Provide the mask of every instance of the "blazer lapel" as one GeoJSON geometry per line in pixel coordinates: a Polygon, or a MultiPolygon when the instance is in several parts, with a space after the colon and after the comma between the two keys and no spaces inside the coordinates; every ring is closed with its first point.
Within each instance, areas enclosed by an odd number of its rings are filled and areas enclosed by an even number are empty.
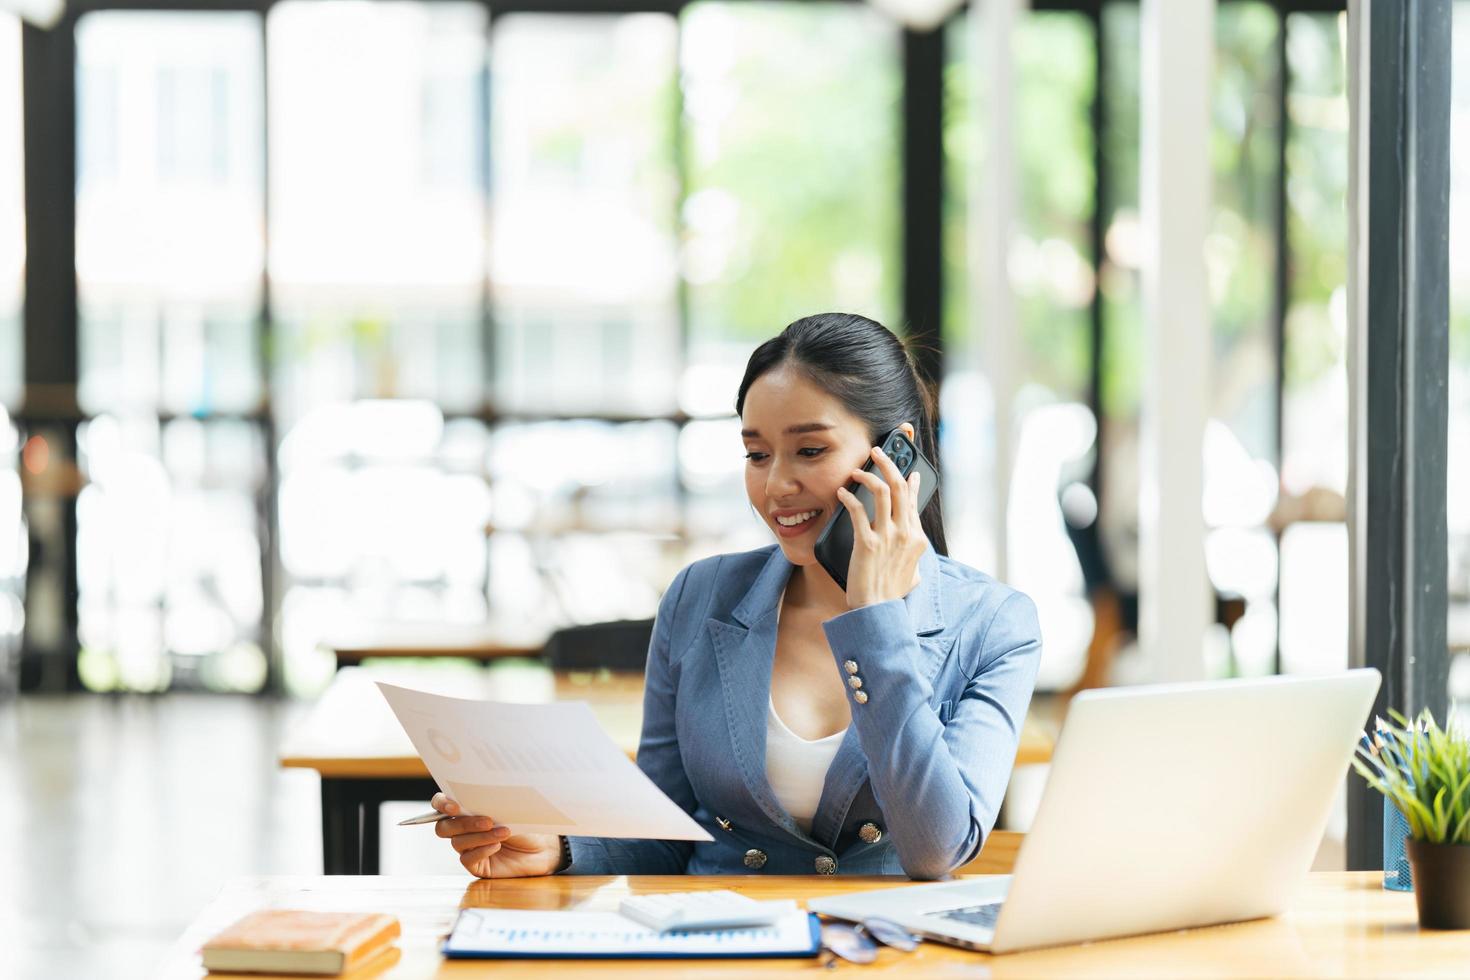
{"type": "Polygon", "coordinates": [[[716,655],[721,682],[724,712],[738,768],[750,794],[773,823],[804,839],[794,820],[777,801],[766,773],[766,728],[777,628],[777,605],[792,568],[777,547],[741,602],[732,610],[733,624],[710,618],[707,624],[716,655]]]}

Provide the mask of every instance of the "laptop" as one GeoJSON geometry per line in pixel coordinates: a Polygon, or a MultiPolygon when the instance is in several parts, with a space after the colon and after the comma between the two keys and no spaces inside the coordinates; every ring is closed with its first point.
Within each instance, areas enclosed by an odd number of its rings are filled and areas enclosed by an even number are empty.
{"type": "Polygon", "coordinates": [[[1376,669],[1357,669],[1326,677],[1280,677],[1083,691],[1071,702],[1036,818],[1019,851],[1013,874],[812,899],[807,909],[847,921],[883,916],[932,941],[996,953],[1246,920],[1280,914],[1313,860],[1381,681],[1376,669]]]}

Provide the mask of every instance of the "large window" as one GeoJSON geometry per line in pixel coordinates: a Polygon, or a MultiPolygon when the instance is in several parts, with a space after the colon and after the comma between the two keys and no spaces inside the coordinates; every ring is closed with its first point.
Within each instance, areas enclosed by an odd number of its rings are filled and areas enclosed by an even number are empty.
{"type": "MultiPolygon", "coordinates": [[[[186,679],[229,689],[259,686],[268,651],[283,650],[286,683],[306,691],[326,678],[320,640],[361,619],[554,623],[651,614],[661,586],[685,559],[767,540],[745,503],[733,394],[749,350],[797,316],[828,309],[859,311],[901,331],[902,29],[870,5],[829,0],[695,0],[676,12],[541,14],[462,0],[281,0],[262,13],[98,11],[77,22],[77,268],[81,308],[81,458],[90,482],[78,503],[84,677],[96,687],[156,688],[186,679]]],[[[1211,143],[1213,207],[1205,258],[1214,338],[1205,502],[1209,574],[1220,597],[1245,601],[1214,649],[1212,673],[1314,670],[1339,662],[1346,642],[1309,624],[1344,620],[1345,584],[1313,570],[1344,565],[1345,375],[1343,370],[1346,143],[1341,17],[1258,0],[1232,0],[1217,7],[1211,143]]],[[[1017,235],[1007,261],[1019,338],[1007,576],[1038,599],[1049,640],[1043,687],[1074,677],[1093,629],[1075,519],[1091,510],[1107,573],[1122,591],[1137,590],[1138,411],[1144,354],[1139,293],[1139,6],[1127,0],[1023,11],[1015,32],[1017,235]]],[[[970,180],[986,159],[969,74],[980,69],[964,13],[944,28],[943,416],[946,516],[954,556],[994,568],[993,411],[978,349],[988,324],[970,282],[970,180]]],[[[18,25],[0,18],[0,149],[0,404],[18,400],[23,246],[18,147],[18,25]]],[[[1451,456],[1452,590],[1470,596],[1470,520],[1455,507],[1458,456],[1451,456]]],[[[1463,302],[1457,272],[1452,400],[1464,416],[1463,302]]]]}
{"type": "Polygon", "coordinates": [[[481,4],[389,2],[358,5],[294,0],[273,6],[268,16],[271,151],[272,413],[278,425],[280,560],[284,576],[279,627],[287,685],[307,691],[328,678],[332,662],[317,646],[348,627],[380,619],[442,622],[479,621],[485,617],[486,427],[474,418],[446,421],[445,414],[476,415],[486,399],[484,308],[487,202],[484,174],[487,12],[481,4]]]}
{"type": "MultiPolygon", "coordinates": [[[[861,313],[898,328],[899,114],[899,34],[893,23],[868,6],[843,3],[703,3],[694,4],[683,14],[682,67],[689,188],[681,210],[687,236],[684,254],[695,360],[730,361],[801,315],[833,310],[861,313]]],[[[705,410],[730,411],[729,401],[705,410]]]]}
{"type": "Polygon", "coordinates": [[[521,411],[667,413],[674,409],[681,354],[677,214],[680,189],[675,144],[678,24],[667,15],[553,16],[510,14],[497,21],[492,41],[492,110],[493,227],[490,272],[494,287],[496,405],[521,411]]]}
{"type": "Polygon", "coordinates": [[[265,396],[258,328],[264,251],[263,226],[261,38],[258,19],[250,14],[105,12],[83,15],[77,26],[77,272],[81,318],[80,402],[91,418],[79,435],[80,458],[89,481],[77,502],[81,669],[84,682],[96,688],[158,689],[185,680],[226,689],[257,689],[265,679],[261,560],[265,446],[254,416],[265,396]]]}
{"type": "MultiPolygon", "coordinates": [[[[1095,20],[1081,12],[1038,11],[1023,15],[1016,29],[1014,56],[1016,86],[1013,122],[1019,195],[1016,233],[1007,262],[1018,335],[1013,471],[1007,506],[1010,540],[1006,578],[1036,600],[1049,639],[1039,683],[1050,688],[1068,685],[1079,671],[1092,624],[1079,563],[1062,521],[1058,488],[1079,476],[1096,424],[1088,405],[1092,369],[1091,312],[1096,286],[1091,228],[1096,182],[1092,109],[1095,87],[1095,20]]],[[[973,167],[985,167],[985,150],[975,129],[973,28],[958,20],[947,31],[945,148],[946,152],[944,345],[950,366],[945,380],[943,450],[946,475],[946,523],[952,555],[981,567],[991,567],[994,550],[991,456],[993,443],[987,378],[971,368],[987,328],[984,309],[971,309],[970,203],[968,196],[973,167]]]]}
{"type": "MultiPolygon", "coordinates": [[[[1209,425],[1203,449],[1207,564],[1225,624],[1208,650],[1211,674],[1254,674],[1276,669],[1278,627],[1305,660],[1287,658],[1291,669],[1320,669],[1345,657],[1346,645],[1298,630],[1324,617],[1345,622],[1346,585],[1311,569],[1344,566],[1341,491],[1347,468],[1340,328],[1345,246],[1346,110],[1337,15],[1284,13],[1273,3],[1237,0],[1217,8],[1212,96],[1212,209],[1205,256],[1213,337],[1209,425]],[[1295,606],[1278,626],[1278,561],[1283,564],[1282,602],[1295,606]],[[1281,44],[1287,44],[1284,100],[1281,44]],[[1283,200],[1289,236],[1281,236],[1283,200]],[[1283,244],[1289,275],[1280,275],[1283,244]]],[[[1067,598],[1080,595],[1079,551],[1096,548],[1088,566],[1124,595],[1137,592],[1138,418],[1145,363],[1139,271],[1143,252],[1139,210],[1140,21],[1137,4],[1110,1],[1096,10],[1026,12],[1016,27],[1014,133],[1020,191],[1017,238],[1007,259],[1020,343],[1014,479],[1010,488],[1011,576],[1019,586],[1052,599],[1048,629],[1049,657],[1058,674],[1074,671],[1092,624],[1067,598]],[[1084,525],[1065,536],[1063,508],[1084,525]],[[1058,488],[1077,497],[1059,501],[1058,488]]],[[[950,25],[946,94],[945,345],[950,359],[947,472],[986,488],[987,434],[965,420],[985,414],[984,382],[965,371],[986,328],[983,310],[971,310],[965,195],[972,167],[983,166],[985,150],[971,127],[969,26],[950,25]]],[[[988,555],[992,509],[978,494],[948,504],[958,554],[988,555]]]]}
{"type": "Polygon", "coordinates": [[[1287,18],[1287,62],[1291,83],[1287,98],[1288,132],[1285,193],[1288,223],[1289,287],[1285,326],[1283,412],[1281,532],[1281,667],[1286,672],[1322,672],[1347,666],[1348,597],[1345,498],[1348,467],[1346,340],[1346,210],[1348,154],[1346,67],[1342,46],[1345,28],[1342,15],[1295,13],[1287,18]]]}
{"type": "Polygon", "coordinates": [[[271,144],[270,271],[273,288],[273,406],[286,431],[313,408],[362,397],[426,397],[449,410],[474,411],[482,401],[481,295],[485,248],[485,196],[481,176],[485,10],[480,4],[387,2],[361,5],[291,0],[273,6],[268,17],[271,144]]]}

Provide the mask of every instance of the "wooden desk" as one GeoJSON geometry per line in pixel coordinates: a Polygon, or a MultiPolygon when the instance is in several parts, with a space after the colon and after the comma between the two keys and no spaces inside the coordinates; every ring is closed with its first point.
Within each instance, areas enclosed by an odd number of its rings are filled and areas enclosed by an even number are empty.
{"type": "MultiPolygon", "coordinates": [[[[469,673],[385,668],[368,673],[359,668],[342,669],[301,726],[291,732],[281,748],[281,766],[314,769],[321,775],[324,869],[327,874],[378,873],[379,805],[385,801],[426,800],[438,789],[374,683],[375,679],[458,697],[535,703],[556,700],[586,700],[606,731],[632,757],[636,756],[642,721],[642,675],[560,673],[532,667],[469,673]]],[[[1054,740],[1042,725],[1030,717],[1025,722],[1015,764],[1040,764],[1050,760],[1054,740]]]]}
{"type": "MultiPolygon", "coordinates": [[[[842,973],[945,977],[1133,977],[1464,977],[1470,964],[1470,932],[1419,931],[1412,894],[1384,891],[1381,872],[1310,874],[1285,915],[1271,919],[995,956],[925,942],[912,954],[883,948],[876,963],[864,967],[838,966],[842,973]]],[[[808,899],[842,892],[907,884],[898,878],[750,877],[561,877],[483,881],[458,877],[313,877],[241,879],[228,884],[175,944],[158,975],[173,980],[194,980],[202,975],[196,950],[205,939],[250,911],[270,905],[312,909],[387,912],[398,916],[403,928],[400,958],[383,977],[410,978],[524,975],[646,978],[650,974],[685,977],[810,976],[825,974],[813,959],[709,961],[446,961],[437,953],[460,907],[612,910],[627,893],[731,887],[757,899],[808,899]]]]}
{"type": "Polygon", "coordinates": [[[339,669],[359,665],[365,659],[372,657],[418,658],[453,657],[486,660],[513,657],[540,657],[547,635],[518,633],[492,624],[375,623],[335,633],[318,645],[332,652],[339,669]]]}

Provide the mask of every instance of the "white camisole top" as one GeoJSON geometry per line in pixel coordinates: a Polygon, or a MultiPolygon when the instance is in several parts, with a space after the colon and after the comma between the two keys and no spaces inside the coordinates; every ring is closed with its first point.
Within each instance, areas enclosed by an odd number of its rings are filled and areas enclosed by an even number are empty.
{"type": "Polygon", "coordinates": [[[846,733],[846,729],[817,740],[805,740],[793,732],[779,719],[772,699],[768,704],[766,762],[768,780],[778,801],[804,832],[810,833],[812,819],[819,803],[827,773],[846,733]]]}

